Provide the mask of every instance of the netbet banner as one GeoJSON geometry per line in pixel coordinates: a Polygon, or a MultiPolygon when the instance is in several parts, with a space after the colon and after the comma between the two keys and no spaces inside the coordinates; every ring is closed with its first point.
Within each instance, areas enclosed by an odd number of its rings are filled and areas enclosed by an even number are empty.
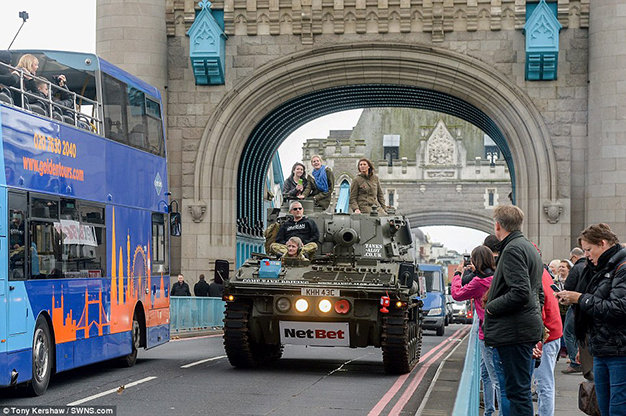
{"type": "Polygon", "coordinates": [[[281,336],[281,344],[317,346],[349,346],[349,327],[348,323],[336,323],[306,322],[280,321],[279,325],[281,336]]]}

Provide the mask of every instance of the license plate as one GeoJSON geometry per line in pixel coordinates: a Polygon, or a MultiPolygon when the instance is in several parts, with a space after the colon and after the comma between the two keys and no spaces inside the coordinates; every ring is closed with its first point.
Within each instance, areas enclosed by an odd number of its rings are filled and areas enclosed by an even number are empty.
{"type": "Polygon", "coordinates": [[[346,347],[350,346],[349,331],[349,323],[302,322],[288,321],[280,321],[279,325],[281,344],[318,346],[342,346],[346,347]]]}
{"type": "Polygon", "coordinates": [[[306,296],[317,296],[336,297],[340,297],[340,289],[320,288],[301,288],[301,295],[306,296]]]}

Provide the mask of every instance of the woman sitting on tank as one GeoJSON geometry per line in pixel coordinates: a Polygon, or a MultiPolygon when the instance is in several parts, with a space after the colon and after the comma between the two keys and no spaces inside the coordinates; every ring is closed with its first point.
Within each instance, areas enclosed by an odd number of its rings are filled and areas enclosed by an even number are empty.
{"type": "Polygon", "coordinates": [[[353,212],[358,214],[363,213],[370,213],[373,206],[377,206],[386,214],[386,207],[383,193],[378,176],[374,173],[375,171],[372,161],[362,157],[358,162],[358,166],[359,174],[352,182],[350,189],[350,195],[349,204],[350,208],[353,212]]]}
{"type": "Polygon", "coordinates": [[[312,175],[314,179],[312,186],[312,190],[311,195],[312,195],[316,206],[322,207],[325,211],[329,207],[334,189],[334,175],[331,169],[323,164],[322,158],[318,155],[314,155],[311,159],[311,163],[313,167],[312,175]]]}
{"type": "Polygon", "coordinates": [[[310,195],[313,180],[311,177],[307,177],[305,167],[301,162],[297,162],[293,165],[291,174],[285,181],[283,187],[283,195],[289,199],[304,199],[310,195]]]}
{"type": "Polygon", "coordinates": [[[287,248],[287,252],[281,257],[286,258],[291,258],[298,259],[302,261],[310,261],[302,253],[303,244],[302,240],[298,237],[293,236],[286,243],[287,248]]]}

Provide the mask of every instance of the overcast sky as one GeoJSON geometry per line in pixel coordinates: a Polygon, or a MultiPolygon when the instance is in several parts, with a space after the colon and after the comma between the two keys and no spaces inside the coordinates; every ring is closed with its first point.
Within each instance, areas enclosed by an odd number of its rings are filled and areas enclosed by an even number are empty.
{"type": "MultiPolygon", "coordinates": [[[[23,21],[17,16],[22,9],[28,12],[29,18],[20,32],[11,49],[37,49],[60,50],[95,53],[95,0],[22,0],[18,1],[0,0],[0,49],[7,49],[23,21]]],[[[328,115],[303,125],[287,138],[279,150],[285,177],[289,175],[289,171],[294,162],[302,159],[302,142],[310,138],[326,138],[329,134],[329,130],[337,130],[352,129],[357,123],[361,110],[352,110],[328,115]]],[[[431,236],[432,241],[445,243],[444,245],[461,253],[470,252],[476,246],[481,244],[486,234],[479,231],[458,227],[443,226],[439,227],[422,227],[423,231],[431,236]]]]}

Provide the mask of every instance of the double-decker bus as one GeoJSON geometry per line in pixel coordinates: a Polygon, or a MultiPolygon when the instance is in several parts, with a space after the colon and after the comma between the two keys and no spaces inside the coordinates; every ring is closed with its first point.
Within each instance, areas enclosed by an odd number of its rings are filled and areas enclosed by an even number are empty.
{"type": "Polygon", "coordinates": [[[161,99],[159,90],[93,54],[46,51],[12,51],[9,64],[0,63],[5,85],[0,85],[0,307],[0,387],[24,383],[32,394],[40,395],[45,392],[52,374],[100,361],[117,358],[125,365],[134,366],[139,348],[152,348],[169,340],[169,239],[172,232],[179,235],[180,214],[169,214],[165,143],[161,99]],[[32,67],[34,57],[38,67],[29,72],[25,60],[32,67]]]}

